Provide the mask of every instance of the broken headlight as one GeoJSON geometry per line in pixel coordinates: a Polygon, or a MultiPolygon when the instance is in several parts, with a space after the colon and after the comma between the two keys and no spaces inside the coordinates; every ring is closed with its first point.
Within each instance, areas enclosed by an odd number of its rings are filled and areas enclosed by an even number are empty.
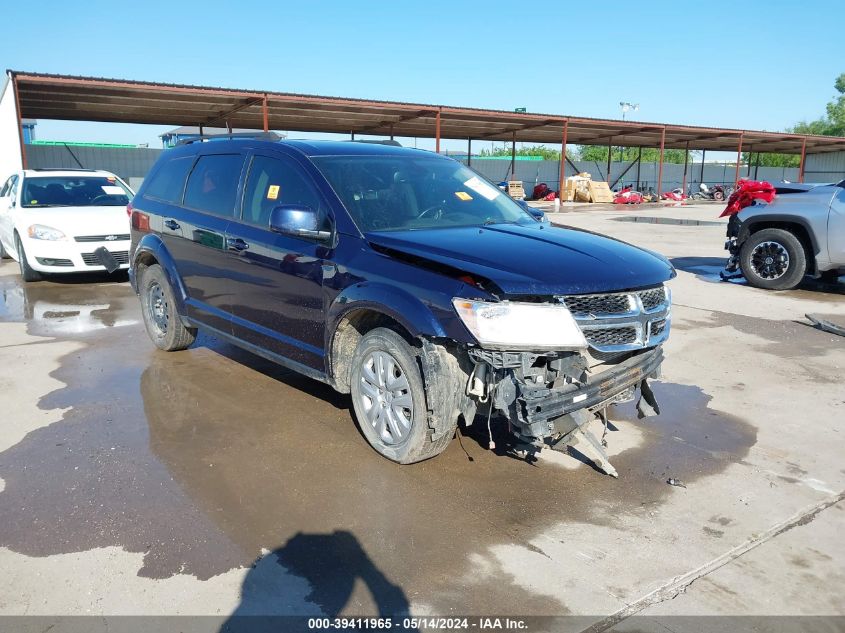
{"type": "Polygon", "coordinates": [[[512,350],[581,350],[587,348],[587,343],[580,329],[568,309],[562,304],[543,303],[499,302],[487,302],[455,298],[451,301],[459,317],[482,347],[512,350]]]}

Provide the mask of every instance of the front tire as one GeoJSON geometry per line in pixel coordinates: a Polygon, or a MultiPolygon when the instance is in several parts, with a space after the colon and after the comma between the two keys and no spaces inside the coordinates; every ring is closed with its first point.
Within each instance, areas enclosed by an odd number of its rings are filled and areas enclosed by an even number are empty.
{"type": "Polygon", "coordinates": [[[781,229],[770,228],[759,231],[751,235],[743,244],[740,251],[740,266],[744,276],[750,285],[764,289],[785,290],[793,288],[801,282],[807,270],[806,255],[802,244],[794,234],[781,229]]]}
{"type": "Polygon", "coordinates": [[[375,328],[362,337],[353,356],[351,372],[351,393],[354,410],[362,432],[372,447],[384,457],[401,464],[410,464],[434,457],[443,451],[452,439],[452,433],[446,433],[436,441],[432,440],[432,430],[429,425],[425,389],[418,359],[414,349],[397,333],[386,328],[375,328]]]}
{"type": "Polygon", "coordinates": [[[196,328],[185,328],[176,310],[176,303],[173,291],[160,265],[154,264],[143,269],[139,282],[139,291],[143,318],[146,330],[154,344],[160,349],[167,351],[176,351],[185,349],[193,343],[196,337],[196,328]]]}
{"type": "Polygon", "coordinates": [[[16,233],[15,238],[16,246],[20,271],[21,276],[25,282],[34,282],[42,280],[43,278],[42,274],[34,269],[30,266],[21,241],[19,236],[16,233]]]}

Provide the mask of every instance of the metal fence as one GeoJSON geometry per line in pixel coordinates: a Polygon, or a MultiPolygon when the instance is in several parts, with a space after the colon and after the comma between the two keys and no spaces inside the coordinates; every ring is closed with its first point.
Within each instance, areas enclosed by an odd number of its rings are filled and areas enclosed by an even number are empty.
{"type": "MultiPolygon", "coordinates": [[[[609,179],[606,162],[588,161],[572,161],[579,172],[589,172],[593,179],[612,183],[622,175],[615,187],[630,186],[645,192],[650,188],[657,190],[659,164],[642,162],[638,168],[634,161],[612,162],[609,179]]],[[[546,183],[552,190],[559,190],[560,168],[559,161],[516,160],[515,164],[516,180],[522,180],[528,195],[537,183],[546,183]]],[[[690,163],[687,167],[687,189],[695,193],[702,182],[710,186],[717,184],[733,186],[735,176],[735,165],[725,165],[710,163],[690,163]]],[[[798,168],[758,167],[741,165],[740,176],[777,182],[798,180],[798,168]]],[[[472,158],[470,167],[496,183],[509,179],[511,164],[510,160],[472,158]]],[[[682,187],[684,165],[663,163],[662,191],[682,187]]],[[[577,173],[570,163],[566,165],[566,177],[577,173]]]]}
{"type": "Polygon", "coordinates": [[[100,169],[112,172],[127,182],[136,191],[149,170],[155,162],[162,151],[161,149],[128,147],[124,148],[85,146],[66,144],[62,145],[26,145],[28,167],[33,168],[75,168],[100,169]]]}
{"type": "MultiPolygon", "coordinates": [[[[154,148],[125,148],[93,147],[69,144],[65,145],[26,145],[29,166],[35,168],[90,168],[111,171],[125,180],[136,190],[162,151],[154,148]]],[[[579,172],[589,172],[594,180],[613,182],[622,175],[616,187],[630,185],[639,190],[657,189],[658,164],[642,162],[639,167],[631,161],[612,162],[609,179],[606,162],[590,161],[573,161],[579,172]]],[[[536,184],[545,183],[552,189],[559,190],[560,161],[544,160],[516,160],[516,180],[522,180],[528,195],[536,184]]],[[[687,189],[696,192],[700,183],[734,185],[735,166],[710,163],[691,163],[687,167],[687,189]]],[[[471,167],[495,183],[509,179],[511,160],[472,158],[471,167]]],[[[742,165],[739,175],[776,182],[798,180],[798,168],[750,167],[742,165]]],[[[832,156],[814,170],[813,156],[808,157],[806,179],[811,182],[825,182],[842,180],[843,172],[837,170],[840,158],[832,156]]],[[[682,187],[684,165],[664,163],[662,191],[682,187]]],[[[566,175],[571,176],[577,171],[567,163],[566,175]]]]}
{"type": "Polygon", "coordinates": [[[805,167],[805,180],[808,182],[840,182],[845,176],[845,152],[831,152],[822,154],[811,154],[807,156],[805,167]]]}

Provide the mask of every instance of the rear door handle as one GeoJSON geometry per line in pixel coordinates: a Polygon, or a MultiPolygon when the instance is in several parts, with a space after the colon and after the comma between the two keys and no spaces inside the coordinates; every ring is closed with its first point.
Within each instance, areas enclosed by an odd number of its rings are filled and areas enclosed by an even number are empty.
{"type": "Polygon", "coordinates": [[[172,219],[168,219],[164,221],[164,226],[171,230],[178,230],[180,227],[179,223],[172,219]]]}
{"type": "Polygon", "coordinates": [[[249,244],[240,238],[227,238],[226,241],[228,249],[239,252],[249,249],[249,244]]]}

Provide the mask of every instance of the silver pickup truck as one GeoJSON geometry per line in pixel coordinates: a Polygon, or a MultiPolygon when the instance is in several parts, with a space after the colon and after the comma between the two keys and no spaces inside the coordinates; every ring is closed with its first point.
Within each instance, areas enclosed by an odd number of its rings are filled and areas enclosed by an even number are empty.
{"type": "Polygon", "coordinates": [[[741,272],[750,285],[760,288],[782,290],[793,288],[807,275],[834,281],[845,272],[845,180],[837,184],[809,185],[784,183],[776,186],[777,195],[771,204],[758,202],[731,216],[728,224],[726,248],[731,254],[726,268],[728,273],[741,272]]]}

